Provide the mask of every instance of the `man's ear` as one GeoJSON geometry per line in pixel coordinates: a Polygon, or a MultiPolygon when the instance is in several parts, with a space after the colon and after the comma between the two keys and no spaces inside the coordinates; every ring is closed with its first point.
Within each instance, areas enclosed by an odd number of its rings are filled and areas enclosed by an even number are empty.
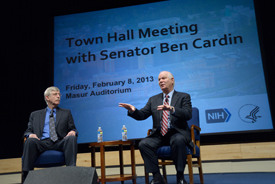
{"type": "Polygon", "coordinates": [[[49,101],[49,96],[45,96],[46,100],[49,101]]]}

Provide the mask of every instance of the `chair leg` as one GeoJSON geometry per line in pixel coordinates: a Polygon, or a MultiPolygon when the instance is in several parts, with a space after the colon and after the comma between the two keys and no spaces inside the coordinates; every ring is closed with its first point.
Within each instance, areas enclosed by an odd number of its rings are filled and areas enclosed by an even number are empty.
{"type": "Polygon", "coordinates": [[[165,165],[162,165],[163,174],[163,178],[167,184],[167,176],[166,169],[165,165]]]}
{"type": "Polygon", "coordinates": [[[23,184],[23,171],[21,171],[21,184],[23,184]]]}
{"type": "Polygon", "coordinates": [[[144,165],[145,178],[145,184],[149,184],[149,173],[146,172],[145,166],[144,165]]]}
{"type": "Polygon", "coordinates": [[[201,157],[198,157],[197,159],[199,167],[198,168],[200,180],[201,184],[203,184],[204,183],[203,174],[202,168],[201,157]]]}
{"type": "Polygon", "coordinates": [[[192,156],[193,155],[189,154],[187,156],[188,169],[189,173],[189,178],[190,184],[194,184],[193,175],[193,169],[192,160],[192,156]]]}

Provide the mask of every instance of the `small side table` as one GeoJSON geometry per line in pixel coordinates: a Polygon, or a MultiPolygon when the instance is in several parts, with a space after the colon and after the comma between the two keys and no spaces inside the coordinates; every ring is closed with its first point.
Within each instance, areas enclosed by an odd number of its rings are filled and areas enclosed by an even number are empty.
{"type": "Polygon", "coordinates": [[[125,180],[132,180],[134,184],[136,184],[136,179],[137,177],[135,167],[135,153],[134,146],[135,142],[130,140],[126,141],[119,140],[117,141],[109,141],[97,143],[98,142],[88,143],[91,148],[91,166],[94,167],[96,166],[95,159],[95,147],[100,147],[101,167],[101,177],[99,177],[100,182],[103,184],[107,182],[115,181],[119,181],[123,184],[125,180]],[[116,145],[120,146],[119,147],[119,160],[120,174],[118,175],[110,175],[106,176],[105,161],[105,146],[114,146],[116,145]],[[130,145],[131,161],[132,174],[124,174],[123,154],[123,146],[125,146],[126,145],[130,145]]]}

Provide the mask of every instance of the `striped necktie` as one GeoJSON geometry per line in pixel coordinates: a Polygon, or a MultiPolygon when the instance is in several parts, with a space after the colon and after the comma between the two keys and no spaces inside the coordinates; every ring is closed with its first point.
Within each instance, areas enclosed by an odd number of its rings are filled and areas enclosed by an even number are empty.
{"type": "Polygon", "coordinates": [[[50,123],[49,121],[50,136],[50,137],[53,142],[57,141],[58,137],[57,139],[57,136],[55,128],[55,121],[53,113],[53,111],[52,109],[49,117],[50,123]]]}
{"type": "MultiPolygon", "coordinates": [[[[169,110],[163,110],[162,120],[161,129],[161,134],[164,136],[168,131],[168,116],[169,110]]],[[[164,101],[164,105],[169,105],[169,98],[168,100],[169,96],[167,94],[166,97],[164,101]]]]}

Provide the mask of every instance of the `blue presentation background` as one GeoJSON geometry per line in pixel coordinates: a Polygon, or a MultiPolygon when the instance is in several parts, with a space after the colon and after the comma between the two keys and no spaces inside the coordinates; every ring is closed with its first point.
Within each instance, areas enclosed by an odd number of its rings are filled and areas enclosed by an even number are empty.
{"type": "Polygon", "coordinates": [[[95,142],[97,137],[96,133],[98,126],[102,127],[104,134],[104,140],[116,140],[121,139],[121,129],[124,124],[128,129],[128,139],[144,138],[148,129],[152,127],[152,121],[151,117],[144,121],[137,121],[127,116],[127,111],[117,106],[119,102],[130,103],[140,109],[145,105],[149,97],[161,92],[157,80],[160,71],[167,70],[173,73],[176,82],[175,90],[190,93],[192,100],[192,105],[200,110],[200,121],[203,134],[239,131],[273,129],[272,125],[261,58],[254,8],[252,0],[219,1],[215,0],[203,1],[172,0],[168,1],[114,9],[55,17],[54,50],[54,85],[60,88],[62,95],[61,107],[71,109],[79,134],[78,143],[95,142]],[[184,33],[145,38],[138,38],[138,30],[148,28],[161,30],[170,26],[175,26],[176,23],[180,25],[198,24],[198,33],[193,35],[191,31],[184,33]],[[113,59],[101,60],[100,52],[107,49],[108,53],[137,48],[146,48],[156,47],[153,54],[113,59]],[[201,37],[200,46],[203,41],[222,38],[225,34],[232,37],[241,36],[244,43],[229,44],[223,46],[219,45],[197,49],[192,46],[192,41],[201,37]],[[232,114],[228,122],[212,123],[207,123],[205,111],[211,109],[221,109],[225,108],[232,114]],[[247,104],[259,107],[258,118],[255,123],[242,121],[241,108],[247,104]],[[96,55],[96,61],[67,64],[66,58],[80,55],[89,52],[96,55]],[[107,42],[108,33],[126,34],[127,30],[134,30],[134,40],[128,40],[107,42]],[[187,43],[189,49],[180,51],[171,51],[164,53],[160,53],[160,43],[176,44],[187,43]],[[92,38],[103,37],[103,43],[77,46],[73,44],[75,40],[92,38]],[[98,92],[105,90],[113,90],[131,88],[131,92],[106,95],[90,96],[91,91],[98,92]],[[93,87],[94,82],[103,83],[116,81],[126,81],[124,86],[119,85],[108,87],[93,87]],[[88,85],[88,90],[69,90],[65,88],[69,85],[88,85]],[[77,98],[65,98],[69,93],[88,93],[87,97],[77,98]],[[154,80],[137,83],[137,78],[152,76],[154,80]],[[67,38],[74,38],[70,48],[67,38]],[[128,84],[128,79],[132,80],[135,84],[128,84]]]}

